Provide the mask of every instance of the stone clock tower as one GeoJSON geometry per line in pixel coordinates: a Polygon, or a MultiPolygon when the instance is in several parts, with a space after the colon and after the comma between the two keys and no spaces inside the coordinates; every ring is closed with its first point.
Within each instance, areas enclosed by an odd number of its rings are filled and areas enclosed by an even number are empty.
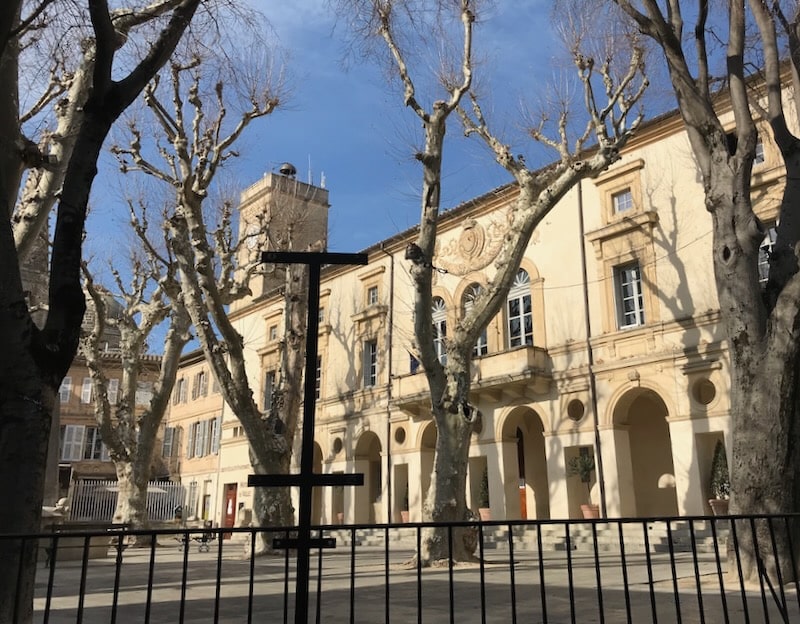
{"type": "MultiPolygon", "coordinates": [[[[239,207],[240,214],[238,235],[241,246],[239,254],[239,267],[250,272],[249,286],[254,300],[283,285],[282,271],[276,271],[274,266],[259,264],[261,251],[276,250],[306,251],[310,245],[321,243],[324,249],[327,244],[328,212],[328,191],[324,186],[324,179],[319,187],[296,180],[296,168],[288,162],[280,166],[279,173],[268,173],[260,180],[242,192],[239,207]]],[[[232,305],[233,310],[246,304],[245,300],[232,305]]]]}

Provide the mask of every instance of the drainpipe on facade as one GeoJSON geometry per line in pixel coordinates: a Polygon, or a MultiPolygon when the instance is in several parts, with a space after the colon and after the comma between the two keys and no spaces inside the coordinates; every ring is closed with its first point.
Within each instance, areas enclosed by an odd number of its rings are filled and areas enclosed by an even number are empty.
{"type": "Polygon", "coordinates": [[[577,187],[579,220],[580,252],[582,275],[582,283],[584,303],[584,317],[588,366],[589,388],[596,451],[595,458],[599,487],[601,516],[607,518],[607,511],[606,496],[599,424],[598,410],[594,364],[593,349],[591,343],[591,327],[585,242],[584,213],[583,206],[582,181],[578,180],[577,187]]]}
{"type": "Polygon", "coordinates": [[[388,376],[387,389],[386,418],[386,452],[387,464],[386,487],[387,500],[386,513],[386,523],[392,523],[392,472],[391,449],[392,442],[391,433],[391,409],[393,374],[393,321],[394,299],[394,277],[395,265],[394,256],[385,250],[385,243],[380,243],[380,250],[390,258],[390,265],[388,307],[387,352],[387,372],[388,376]]]}

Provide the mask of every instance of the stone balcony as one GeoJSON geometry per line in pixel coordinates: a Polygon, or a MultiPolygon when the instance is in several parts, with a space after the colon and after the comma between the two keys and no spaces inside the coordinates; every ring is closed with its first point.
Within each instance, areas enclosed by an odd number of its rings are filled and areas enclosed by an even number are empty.
{"type": "MultiPolygon", "coordinates": [[[[546,350],[535,346],[527,346],[488,355],[473,359],[470,399],[472,404],[486,403],[508,403],[527,399],[532,401],[548,392],[552,381],[552,365],[546,350]]],[[[427,380],[421,368],[417,373],[398,376],[393,380],[393,405],[416,417],[429,415],[430,397],[427,380]]]]}

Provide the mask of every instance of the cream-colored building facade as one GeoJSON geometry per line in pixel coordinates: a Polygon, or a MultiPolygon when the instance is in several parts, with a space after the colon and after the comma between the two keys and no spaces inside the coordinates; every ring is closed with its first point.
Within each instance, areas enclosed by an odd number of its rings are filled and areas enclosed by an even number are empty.
{"type": "MultiPolygon", "coordinates": [[[[710,467],[716,440],[729,441],[729,363],[718,309],[711,257],[711,219],[705,209],[701,180],[679,118],[672,113],[645,125],[611,168],[571,190],[534,233],[507,302],[475,347],[470,402],[478,412],[471,446],[467,487],[469,504],[477,511],[483,473],[488,475],[490,510],[494,519],[580,517],[583,503],[599,503],[609,517],[708,514],[710,467]],[[580,454],[594,456],[595,469],[588,486],[566,468],[580,454]]],[[[367,248],[369,265],[323,269],[321,288],[314,467],[318,473],[365,473],[363,488],[323,488],[314,496],[315,523],[399,521],[407,505],[411,521],[421,520],[422,502],[431,481],[436,431],[430,417],[426,379],[416,361],[412,321],[413,291],[404,252],[417,233],[415,228],[367,248]]],[[[227,526],[249,522],[252,493],[246,478],[252,471],[241,426],[218,395],[173,406],[167,426],[183,429],[179,478],[209,485],[202,495],[211,497],[193,513],[227,526]],[[206,458],[187,458],[187,426],[219,415],[219,445],[206,458]]],[[[441,339],[470,304],[471,293],[488,279],[513,206],[516,187],[507,185],[446,212],[442,217],[434,267],[434,324],[441,339]]],[[[255,296],[234,308],[231,316],[244,339],[248,369],[261,408],[268,410],[277,378],[277,353],[283,329],[281,295],[259,283],[255,296]]],[[[754,173],[756,211],[768,227],[776,218],[783,172],[778,152],[765,131],[754,173]]],[[[243,214],[252,215],[259,208],[248,193],[281,177],[273,174],[242,194],[243,214]]],[[[206,366],[196,354],[187,357],[181,373],[187,380],[206,366]]],[[[310,222],[327,225],[327,193],[310,222]]],[[[242,236],[253,219],[242,217],[242,236]]]]}

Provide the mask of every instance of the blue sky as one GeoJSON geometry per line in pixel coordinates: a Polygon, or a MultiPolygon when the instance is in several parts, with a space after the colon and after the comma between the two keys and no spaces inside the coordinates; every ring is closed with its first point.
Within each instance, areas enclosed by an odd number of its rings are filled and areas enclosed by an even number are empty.
{"type": "MultiPolygon", "coordinates": [[[[236,164],[237,178],[246,186],[287,160],[297,167],[299,177],[307,181],[309,162],[315,184],[324,172],[331,203],[329,248],[334,251],[358,251],[418,223],[421,170],[413,157],[414,145],[421,141],[420,124],[410,110],[403,108],[398,84],[390,84],[378,64],[359,59],[346,64],[345,24],[338,24],[324,0],[303,0],[283,4],[280,9],[264,0],[253,0],[253,4],[267,14],[281,46],[286,50],[291,95],[284,108],[254,125],[240,143],[241,156],[236,164]]],[[[476,50],[484,62],[477,76],[487,93],[486,109],[506,131],[515,132],[520,100],[537,98],[530,86],[548,81],[553,74],[549,56],[560,53],[550,35],[548,11],[550,4],[532,1],[513,3],[500,1],[476,31],[476,50]]],[[[450,125],[444,166],[443,207],[451,207],[511,180],[507,173],[498,166],[477,139],[465,139],[455,118],[450,125]]]]}

